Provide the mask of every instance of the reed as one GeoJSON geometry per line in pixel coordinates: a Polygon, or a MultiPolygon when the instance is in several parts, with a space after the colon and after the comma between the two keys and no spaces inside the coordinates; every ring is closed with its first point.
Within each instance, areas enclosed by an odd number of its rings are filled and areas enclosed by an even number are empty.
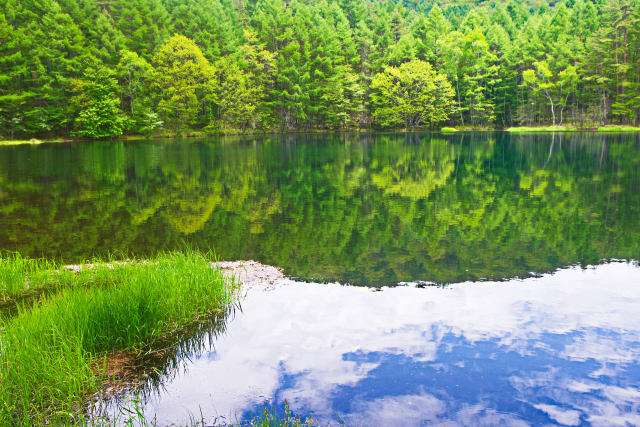
{"type": "MultiPolygon", "coordinates": [[[[275,406],[270,407],[266,405],[261,413],[253,418],[250,422],[244,425],[255,427],[294,427],[315,426],[318,424],[310,417],[302,418],[293,414],[287,402],[285,400],[284,413],[280,416],[275,406]]],[[[243,426],[243,424],[238,424],[238,426],[243,426]]]]}
{"type": "MultiPolygon", "coordinates": [[[[136,350],[143,346],[147,347],[178,328],[224,308],[231,302],[237,284],[211,265],[211,256],[193,251],[158,254],[154,259],[141,263],[93,263],[92,267],[62,274],[72,284],[51,295],[45,295],[31,306],[21,306],[16,316],[6,322],[0,343],[0,418],[9,424],[26,425],[83,423],[86,399],[98,390],[103,379],[106,354],[116,350],[136,350]]],[[[26,270],[18,265],[11,274],[26,270]]]]}

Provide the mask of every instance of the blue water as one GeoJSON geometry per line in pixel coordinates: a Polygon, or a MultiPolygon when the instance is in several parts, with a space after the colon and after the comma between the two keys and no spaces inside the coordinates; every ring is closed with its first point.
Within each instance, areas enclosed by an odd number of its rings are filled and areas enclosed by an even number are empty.
{"type": "Polygon", "coordinates": [[[144,403],[145,415],[157,418],[160,425],[183,422],[190,414],[216,425],[249,420],[268,405],[282,414],[286,400],[294,414],[311,417],[321,425],[386,426],[433,425],[640,425],[640,268],[634,263],[615,262],[585,269],[569,268],[539,277],[505,282],[462,283],[445,287],[400,286],[377,291],[335,284],[283,283],[271,291],[251,290],[242,304],[244,310],[229,321],[227,332],[201,353],[191,355],[191,360],[144,403]]]}

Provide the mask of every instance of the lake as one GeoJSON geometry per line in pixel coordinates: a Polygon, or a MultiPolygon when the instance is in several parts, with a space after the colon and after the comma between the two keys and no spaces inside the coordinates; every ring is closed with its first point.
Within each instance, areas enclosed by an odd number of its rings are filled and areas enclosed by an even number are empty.
{"type": "Polygon", "coordinates": [[[202,411],[210,422],[226,423],[249,418],[266,402],[281,406],[286,399],[295,413],[329,424],[342,420],[351,425],[407,425],[449,421],[460,424],[639,424],[640,400],[640,270],[635,260],[640,259],[640,136],[633,134],[546,133],[531,135],[484,133],[420,133],[295,135],[177,140],[119,141],[0,147],[0,249],[74,262],[94,256],[145,257],[159,250],[191,247],[214,250],[221,260],[252,259],[281,268],[291,280],[270,292],[251,290],[212,342],[181,353],[180,367],[145,396],[145,410],[164,423],[177,422],[202,411]]]}
{"type": "MultiPolygon", "coordinates": [[[[267,406],[277,408],[282,417],[285,401],[296,414],[311,416],[322,426],[416,426],[429,424],[497,426],[558,425],[640,425],[640,269],[637,263],[615,262],[584,269],[573,267],[537,278],[504,282],[463,283],[441,287],[400,286],[376,291],[371,288],[327,284],[285,283],[270,291],[250,290],[239,311],[227,321],[226,330],[210,342],[208,335],[195,338],[168,362],[161,383],[146,387],[141,408],[149,419],[156,419],[160,425],[178,425],[192,417],[209,425],[251,420],[267,406]]],[[[107,408],[113,419],[126,413],[117,401],[107,408]]]]}

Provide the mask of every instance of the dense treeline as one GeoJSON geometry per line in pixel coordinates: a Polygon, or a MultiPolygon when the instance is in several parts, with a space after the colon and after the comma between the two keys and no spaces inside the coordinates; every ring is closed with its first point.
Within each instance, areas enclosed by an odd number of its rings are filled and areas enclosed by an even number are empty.
{"type": "Polygon", "coordinates": [[[552,3],[536,1],[480,2],[456,1],[439,4],[428,1],[298,0],[1,0],[0,5],[0,137],[58,136],[107,137],[128,133],[249,130],[334,129],[431,126],[445,124],[479,127],[569,123],[585,126],[613,123],[640,124],[640,2],[636,0],[568,0],[552,3]]]}

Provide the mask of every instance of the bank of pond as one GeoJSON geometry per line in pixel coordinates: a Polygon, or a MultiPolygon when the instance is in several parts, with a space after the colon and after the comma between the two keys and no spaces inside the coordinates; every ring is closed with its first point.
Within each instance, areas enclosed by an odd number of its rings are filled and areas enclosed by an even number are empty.
{"type": "MultiPolygon", "coordinates": [[[[482,132],[486,131],[493,132],[505,131],[510,133],[525,134],[541,132],[591,132],[624,133],[640,132],[640,127],[624,125],[594,126],[557,125],[559,126],[523,126],[511,127],[504,129],[488,127],[474,127],[470,126],[454,127],[443,127],[439,129],[431,129],[431,131],[438,131],[444,134],[459,132],[482,132]]],[[[279,135],[290,135],[310,133],[314,134],[338,134],[342,132],[309,129],[293,132],[276,133],[243,131],[236,131],[232,130],[213,133],[194,131],[178,134],[170,132],[163,132],[151,135],[126,135],[116,139],[131,141],[138,140],[146,141],[155,138],[199,138],[216,136],[279,135]]],[[[43,139],[32,138],[27,140],[0,140],[0,146],[23,145],[38,145],[43,143],[66,142],[80,142],[89,140],[61,138],[43,139]]],[[[430,131],[430,129],[395,129],[394,132],[401,132],[430,131]]],[[[354,134],[372,132],[370,128],[345,132],[354,134]]]]}
{"type": "Polygon", "coordinates": [[[443,421],[466,425],[567,422],[596,424],[614,410],[621,423],[640,424],[634,412],[640,383],[640,317],[640,268],[630,260],[640,260],[640,133],[572,132],[545,133],[471,132],[450,129],[445,132],[282,135],[182,140],[103,141],[11,146],[0,148],[0,251],[0,280],[1,340],[0,425],[146,423],[162,425],[197,424],[202,412],[207,424],[279,425],[294,418],[282,408],[324,424],[361,424],[406,425],[443,421]],[[270,292],[255,291],[245,274],[232,279],[226,263],[212,264],[216,260],[255,260],[264,267],[253,277],[270,292]]]}
{"type": "Polygon", "coordinates": [[[0,261],[0,294],[6,306],[25,293],[36,293],[36,297],[27,302],[18,302],[18,310],[3,313],[2,348],[0,371],[0,418],[11,425],[80,424],[89,420],[86,410],[89,401],[120,373],[124,362],[140,357],[149,351],[158,351],[158,344],[169,342],[185,327],[219,317],[228,310],[238,286],[233,278],[225,276],[211,264],[212,258],[200,252],[184,251],[161,254],[148,261],[94,260],[74,266],[62,266],[46,260],[26,259],[16,254],[5,254],[0,261]]]}
{"type": "MultiPolygon", "coordinates": [[[[417,282],[378,288],[300,282],[263,272],[241,284],[232,270],[208,253],[186,250],[159,254],[147,259],[93,259],[73,266],[2,253],[0,275],[2,305],[0,412],[1,425],[190,425],[294,426],[311,425],[412,425],[445,420],[457,425],[515,425],[519,423],[576,425],[618,420],[620,425],[635,423],[639,364],[640,321],[635,314],[640,298],[640,269],[636,261],[605,261],[595,266],[570,266],[534,277],[498,282],[469,282],[445,285],[417,282]],[[272,286],[250,288],[258,282],[270,282],[272,286]]],[[[251,270],[254,263],[230,263],[251,270]]]]}

